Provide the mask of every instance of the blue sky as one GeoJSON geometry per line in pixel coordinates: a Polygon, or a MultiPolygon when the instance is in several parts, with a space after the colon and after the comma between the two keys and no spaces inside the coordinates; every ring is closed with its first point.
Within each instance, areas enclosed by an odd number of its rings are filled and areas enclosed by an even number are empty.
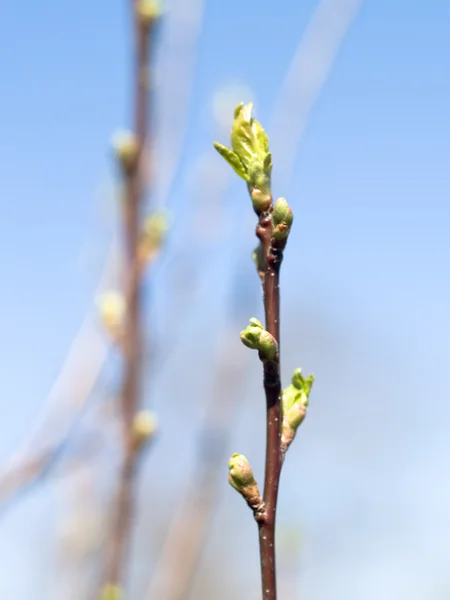
{"type": "MultiPolygon", "coordinates": [[[[448,383],[450,283],[447,274],[450,255],[450,179],[447,160],[450,153],[449,4],[444,0],[426,3],[415,0],[364,0],[310,116],[289,181],[278,176],[275,154],[274,193],[287,196],[296,214],[296,236],[290,241],[283,272],[287,374],[300,362],[317,376],[316,392],[304,436],[282,477],[286,492],[281,507],[285,525],[291,518],[305,533],[305,555],[300,586],[305,599],[442,599],[450,590],[446,567],[450,535],[448,467],[450,457],[448,383]]],[[[110,189],[113,174],[107,149],[112,131],[128,125],[128,21],[123,2],[27,2],[5,4],[0,10],[2,92],[0,96],[0,155],[2,234],[0,244],[2,293],[0,402],[2,407],[0,458],[6,459],[33,426],[91,298],[113,226],[110,189]]],[[[167,203],[174,215],[174,228],[163,263],[154,279],[160,284],[150,311],[160,319],[156,337],[171,320],[170,282],[183,254],[195,263],[205,246],[201,239],[187,248],[182,217],[197,207],[192,196],[192,171],[217,137],[227,141],[212,117],[213,95],[231,85],[249,86],[259,119],[269,123],[284,74],[317,3],[313,1],[267,3],[232,0],[224,2],[207,1],[199,43],[183,155],[167,203]]],[[[238,218],[239,243],[231,250],[226,238],[220,238],[201,265],[200,286],[181,347],[189,348],[197,327],[204,333],[223,315],[227,279],[221,276],[237,256],[246,261],[252,246],[251,213],[243,186],[234,181],[224,199],[207,208],[208,190],[202,189],[202,205],[223,220],[225,235],[234,232],[238,218]]],[[[50,501],[40,493],[1,519],[0,557],[9,568],[0,575],[0,589],[5,597],[25,598],[21,558],[34,575],[33,545],[40,536],[33,505],[50,501]]],[[[243,434],[254,404],[245,404],[235,442],[258,455],[260,441],[248,442],[243,434]]],[[[176,102],[158,96],[159,132],[169,128],[176,102]]],[[[210,544],[230,515],[225,506],[241,507],[227,491],[210,544]]],[[[255,539],[249,517],[242,509],[237,520],[250,547],[255,539]]],[[[249,577],[249,594],[257,590],[257,571],[253,564],[249,577]]],[[[218,159],[211,159],[220,179],[222,166],[218,159]]],[[[179,350],[174,360],[189,370],[179,350]]],[[[258,390],[257,370],[249,387],[258,390]]],[[[171,410],[159,405],[162,421],[171,410]]],[[[283,132],[270,132],[277,138],[282,145],[283,132]]],[[[164,87],[166,72],[158,71],[164,87]]]]}

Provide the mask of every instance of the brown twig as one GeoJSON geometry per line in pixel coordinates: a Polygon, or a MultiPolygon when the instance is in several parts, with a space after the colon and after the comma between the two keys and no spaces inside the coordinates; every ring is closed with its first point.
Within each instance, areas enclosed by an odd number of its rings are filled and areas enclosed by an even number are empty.
{"type": "Polygon", "coordinates": [[[262,279],[264,296],[265,324],[266,329],[276,340],[278,344],[278,353],[274,360],[264,361],[264,386],[266,398],[266,450],[265,477],[263,498],[265,510],[258,518],[262,584],[264,600],[276,600],[277,595],[276,587],[275,527],[278,491],[282,462],[282,458],[280,449],[282,413],[281,406],[280,358],[279,353],[280,331],[280,310],[279,275],[282,258],[283,245],[275,240],[272,235],[273,227],[270,212],[260,214],[256,234],[261,243],[265,263],[264,268],[264,275],[262,279]]]}
{"type": "Polygon", "coordinates": [[[134,138],[136,145],[131,159],[123,170],[124,184],[124,204],[123,208],[125,256],[124,261],[125,283],[125,295],[127,310],[123,333],[124,377],[121,398],[121,412],[123,443],[123,456],[119,479],[106,567],[105,584],[121,587],[124,574],[124,564],[130,536],[133,510],[134,481],[139,451],[134,439],[133,422],[139,408],[141,395],[140,384],[143,347],[142,332],[142,270],[137,251],[141,229],[141,212],[145,189],[142,168],[142,160],[148,132],[149,110],[149,51],[156,18],[149,18],[139,13],[139,1],[132,0],[135,48],[134,67],[134,138]]]}

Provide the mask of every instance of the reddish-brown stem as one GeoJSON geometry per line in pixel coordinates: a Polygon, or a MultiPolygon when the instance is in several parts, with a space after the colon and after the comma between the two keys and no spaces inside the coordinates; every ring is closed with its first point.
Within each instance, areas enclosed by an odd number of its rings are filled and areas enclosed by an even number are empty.
{"type": "Polygon", "coordinates": [[[138,147],[134,161],[124,172],[124,202],[123,209],[125,260],[124,269],[125,274],[124,291],[127,304],[127,313],[123,341],[124,363],[124,376],[121,397],[121,407],[123,456],[113,517],[111,536],[109,543],[105,579],[106,583],[120,586],[123,580],[126,554],[129,542],[132,521],[134,482],[138,455],[138,451],[133,441],[133,420],[139,408],[141,392],[140,385],[142,350],[142,303],[141,284],[142,275],[137,250],[141,226],[141,210],[145,187],[142,174],[142,158],[148,133],[149,96],[148,65],[149,45],[151,41],[152,25],[144,22],[137,16],[136,5],[132,0],[135,34],[134,81],[134,131],[138,147]]]}
{"type": "MultiPolygon", "coordinates": [[[[280,358],[279,353],[274,361],[264,361],[264,386],[266,398],[266,457],[264,491],[263,497],[265,508],[263,518],[258,518],[262,587],[263,600],[277,600],[276,577],[275,530],[278,491],[282,462],[280,447],[281,437],[281,422],[282,418],[281,403],[280,358]]],[[[266,330],[273,335],[279,344],[280,340],[280,313],[279,274],[282,257],[282,250],[272,238],[272,224],[270,214],[265,213],[260,216],[256,232],[262,246],[265,259],[264,277],[262,278],[264,295],[265,323],[266,330]]]]}

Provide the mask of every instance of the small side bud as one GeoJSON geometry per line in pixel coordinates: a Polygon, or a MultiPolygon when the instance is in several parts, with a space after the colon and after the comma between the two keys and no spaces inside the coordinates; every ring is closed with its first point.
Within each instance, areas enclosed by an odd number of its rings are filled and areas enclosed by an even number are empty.
{"type": "Polygon", "coordinates": [[[156,257],[165,239],[170,224],[168,212],[158,212],[146,218],[144,225],[138,244],[138,258],[141,264],[144,265],[151,261],[156,257]]]}
{"type": "Polygon", "coordinates": [[[161,3],[157,0],[140,0],[137,2],[136,9],[137,15],[142,25],[148,27],[152,25],[162,14],[162,10],[161,3]]]}
{"type": "Polygon", "coordinates": [[[123,600],[123,591],[121,587],[117,585],[113,584],[105,584],[101,590],[99,596],[99,600],[123,600]]]}
{"type": "Polygon", "coordinates": [[[120,337],[122,333],[126,311],[126,303],[122,294],[115,290],[111,290],[103,293],[97,297],[96,302],[101,320],[105,329],[109,334],[113,340],[117,341],[120,337]]]}
{"type": "Polygon", "coordinates": [[[273,232],[273,237],[277,240],[281,241],[287,238],[289,234],[293,221],[293,214],[285,198],[278,198],[274,205],[272,216],[273,232]]]}
{"type": "Polygon", "coordinates": [[[130,131],[119,131],[113,137],[112,144],[116,157],[123,172],[128,173],[135,167],[138,156],[139,148],[138,140],[135,134],[130,131]]]}
{"type": "Polygon", "coordinates": [[[285,452],[294,439],[297,430],[305,418],[309,401],[309,395],[313,384],[314,378],[312,374],[306,378],[301,374],[301,369],[296,369],[293,374],[291,384],[283,391],[282,398],[283,417],[281,441],[282,450],[285,452]]]}
{"type": "Polygon", "coordinates": [[[133,446],[136,451],[138,451],[153,438],[157,430],[158,424],[156,416],[152,411],[142,410],[135,415],[132,426],[133,446]]]}
{"type": "Polygon", "coordinates": [[[252,258],[255,264],[258,274],[263,282],[264,279],[265,269],[265,262],[264,249],[260,243],[255,249],[252,254],[252,258]]]}
{"type": "Polygon", "coordinates": [[[252,201],[253,207],[257,215],[268,211],[272,204],[272,196],[270,192],[255,187],[251,189],[250,194],[252,201]]]}
{"type": "Polygon", "coordinates": [[[229,468],[229,473],[228,480],[231,486],[239,492],[244,498],[249,506],[255,511],[261,510],[262,506],[262,501],[254,475],[248,460],[244,455],[235,452],[229,460],[228,466],[229,468]]]}
{"type": "Polygon", "coordinates": [[[240,338],[243,344],[248,347],[259,351],[261,360],[274,360],[278,352],[278,344],[275,338],[267,331],[263,328],[261,323],[256,319],[251,319],[249,324],[240,334],[240,338]]]}

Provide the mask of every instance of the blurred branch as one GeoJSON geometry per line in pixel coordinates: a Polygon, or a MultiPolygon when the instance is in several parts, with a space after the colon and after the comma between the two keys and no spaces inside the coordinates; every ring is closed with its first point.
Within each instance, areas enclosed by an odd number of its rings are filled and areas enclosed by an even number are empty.
{"type": "MultiPolygon", "coordinates": [[[[16,494],[27,489],[31,483],[36,482],[51,470],[89,399],[107,358],[109,347],[92,314],[88,313],[75,337],[56,381],[50,393],[41,418],[33,433],[29,434],[23,448],[16,450],[5,466],[0,469],[0,504],[8,500],[13,501],[16,494]],[[68,412],[64,417],[62,410],[68,412]]],[[[162,182],[158,194],[159,206],[165,199],[176,171],[183,139],[182,133],[185,129],[186,114],[181,110],[180,97],[187,106],[191,82],[190,78],[193,68],[195,43],[200,28],[203,11],[203,0],[196,0],[188,5],[182,1],[173,7],[167,17],[167,22],[172,32],[172,41],[162,58],[161,71],[173,73],[169,82],[170,90],[164,95],[177,101],[175,114],[169,111],[161,117],[162,127],[171,128],[170,143],[175,146],[167,150],[163,173],[158,175],[162,182]]],[[[114,241],[108,251],[108,255],[96,292],[113,287],[120,260],[114,241]]]]}
{"type": "MultiPolygon", "coordinates": [[[[141,398],[141,373],[143,349],[143,314],[142,291],[143,265],[139,251],[143,231],[142,212],[146,183],[143,174],[143,163],[151,113],[149,105],[150,89],[150,55],[153,48],[155,29],[160,16],[160,10],[157,4],[150,0],[131,0],[131,9],[134,31],[133,81],[134,107],[134,131],[117,140],[115,148],[124,189],[123,210],[124,266],[124,289],[125,311],[120,341],[124,362],[123,384],[120,402],[122,437],[122,459],[108,542],[103,587],[118,590],[122,588],[133,515],[135,477],[138,461],[145,439],[138,427],[141,398]]],[[[149,428],[147,437],[153,433],[149,428]]]]}

